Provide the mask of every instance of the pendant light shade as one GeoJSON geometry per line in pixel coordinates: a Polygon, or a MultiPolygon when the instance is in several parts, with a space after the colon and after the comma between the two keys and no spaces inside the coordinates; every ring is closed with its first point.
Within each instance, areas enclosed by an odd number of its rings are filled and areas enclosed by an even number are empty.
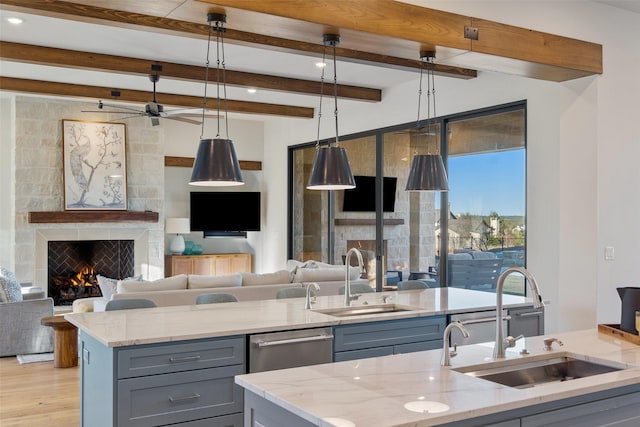
{"type": "MultiPolygon", "coordinates": [[[[438,154],[431,154],[421,155],[415,154],[413,159],[406,186],[404,191],[448,191],[448,180],[442,157],[438,154]]],[[[420,111],[422,96],[422,81],[424,65],[427,64],[427,133],[431,135],[431,107],[435,116],[436,112],[435,91],[435,82],[433,72],[435,55],[434,51],[421,52],[421,59],[423,62],[420,73],[420,81],[418,95],[418,115],[416,123],[416,140],[420,129],[420,111]]]]}
{"type": "Polygon", "coordinates": [[[355,182],[348,159],[346,151],[343,147],[332,146],[317,148],[309,182],[307,188],[313,190],[342,190],[355,188],[355,182]]]}
{"type": "Polygon", "coordinates": [[[235,186],[244,184],[242,174],[232,141],[228,139],[215,138],[217,139],[201,139],[192,172],[190,184],[198,186],[235,186]]]}
{"type": "Polygon", "coordinates": [[[324,67],[322,73],[321,80],[320,101],[318,111],[318,126],[316,142],[316,152],[309,181],[306,188],[312,190],[340,190],[351,189],[356,187],[354,179],[345,148],[339,146],[338,117],[337,88],[336,55],[336,47],[339,43],[340,39],[340,35],[330,34],[325,34],[323,37],[324,46],[322,63],[325,63],[326,55],[326,47],[329,46],[333,48],[334,83],[334,108],[335,128],[336,132],[334,145],[329,144],[328,146],[320,147],[320,123],[322,115],[322,102],[324,91],[324,67]]]}
{"type": "Polygon", "coordinates": [[[408,191],[448,191],[448,180],[441,155],[427,154],[428,155],[415,155],[412,164],[405,190],[408,191]]]}
{"type": "Polygon", "coordinates": [[[189,184],[196,186],[236,186],[244,184],[243,178],[232,140],[229,137],[229,131],[226,90],[226,74],[224,50],[224,39],[226,15],[217,13],[207,13],[208,37],[202,117],[202,129],[199,146],[196,155],[189,184]],[[216,32],[216,70],[217,76],[216,80],[217,96],[217,121],[218,133],[214,139],[204,138],[205,115],[207,107],[207,91],[209,68],[209,57],[212,31],[216,32]],[[226,124],[226,139],[220,136],[221,103],[223,104],[226,124]],[[220,90],[220,82],[222,82],[224,98],[221,101],[220,90]]]}

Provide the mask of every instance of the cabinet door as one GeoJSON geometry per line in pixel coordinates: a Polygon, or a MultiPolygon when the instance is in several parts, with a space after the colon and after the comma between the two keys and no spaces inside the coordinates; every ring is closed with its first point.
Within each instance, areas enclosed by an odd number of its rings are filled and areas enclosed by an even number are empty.
{"type": "Polygon", "coordinates": [[[232,257],[229,255],[216,255],[213,261],[215,266],[214,270],[212,274],[217,275],[225,275],[233,273],[232,268],[232,257]]]}
{"type": "Polygon", "coordinates": [[[508,334],[515,337],[520,335],[529,336],[538,336],[544,334],[544,309],[537,309],[530,307],[524,308],[515,308],[509,309],[508,313],[511,318],[508,323],[508,334]]]}
{"type": "Polygon", "coordinates": [[[194,256],[193,259],[193,274],[200,275],[214,275],[214,270],[212,264],[212,258],[205,256],[194,256]]]}
{"type": "Polygon", "coordinates": [[[178,256],[174,256],[171,261],[172,265],[172,269],[171,274],[173,276],[181,274],[193,274],[193,261],[192,257],[178,256]]]}
{"type": "Polygon", "coordinates": [[[232,256],[232,261],[231,265],[232,273],[243,272],[252,272],[251,263],[251,254],[238,254],[232,256]]]}

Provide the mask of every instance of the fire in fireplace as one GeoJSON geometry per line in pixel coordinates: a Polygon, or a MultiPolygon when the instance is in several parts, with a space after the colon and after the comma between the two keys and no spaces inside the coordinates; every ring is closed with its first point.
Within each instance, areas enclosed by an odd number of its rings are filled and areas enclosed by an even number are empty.
{"type": "Polygon", "coordinates": [[[132,276],[134,272],[134,240],[95,240],[93,241],[49,241],[48,246],[48,295],[53,298],[55,305],[71,305],[75,299],[101,296],[96,275],[101,275],[112,278],[122,278],[132,276]]]}

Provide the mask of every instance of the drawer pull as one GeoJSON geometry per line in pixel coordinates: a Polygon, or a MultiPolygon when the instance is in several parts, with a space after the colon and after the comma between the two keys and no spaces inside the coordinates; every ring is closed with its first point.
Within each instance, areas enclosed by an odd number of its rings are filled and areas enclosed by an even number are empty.
{"type": "Polygon", "coordinates": [[[169,401],[173,403],[184,401],[197,399],[201,397],[200,394],[196,393],[194,393],[194,394],[186,396],[178,397],[169,397],[169,401]]]}
{"type": "Polygon", "coordinates": [[[520,313],[516,313],[516,316],[519,317],[523,317],[540,316],[542,313],[542,311],[531,311],[533,312],[520,313]]]}
{"type": "Polygon", "coordinates": [[[170,359],[169,359],[171,363],[181,363],[194,361],[198,360],[202,357],[198,355],[194,356],[178,357],[170,357],[170,359]]]}

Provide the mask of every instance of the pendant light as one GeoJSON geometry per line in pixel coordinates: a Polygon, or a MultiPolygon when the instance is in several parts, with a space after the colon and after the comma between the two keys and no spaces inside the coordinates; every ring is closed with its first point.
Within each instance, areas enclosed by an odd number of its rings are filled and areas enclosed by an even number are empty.
{"type": "Polygon", "coordinates": [[[226,82],[224,48],[224,38],[226,15],[215,13],[207,13],[208,30],[208,38],[202,118],[202,127],[200,141],[193,168],[190,184],[198,186],[236,186],[244,184],[242,175],[233,144],[228,135],[229,133],[227,105],[226,82]],[[212,28],[216,33],[217,111],[217,119],[218,131],[216,137],[212,139],[204,139],[204,133],[209,65],[209,57],[212,28]],[[221,76],[224,90],[224,106],[226,138],[220,138],[220,111],[221,107],[220,90],[220,80],[221,76]]]}
{"type": "MultiPolygon", "coordinates": [[[[408,191],[448,191],[448,181],[442,157],[438,154],[425,154],[421,155],[415,154],[413,160],[405,190],[408,191]]],[[[434,118],[436,114],[435,91],[434,73],[433,72],[435,55],[434,51],[421,52],[421,59],[423,63],[420,72],[420,84],[418,94],[418,115],[416,123],[416,139],[418,138],[420,118],[420,112],[422,93],[423,70],[426,64],[427,74],[427,134],[431,134],[431,128],[432,124],[431,115],[431,99],[432,97],[434,118]]]]}
{"type": "Polygon", "coordinates": [[[307,189],[314,190],[342,190],[355,188],[355,182],[348,159],[346,149],[339,146],[338,119],[337,88],[336,55],[336,47],[339,43],[340,39],[340,35],[330,34],[324,34],[323,39],[324,46],[323,53],[323,63],[325,63],[327,46],[333,47],[334,83],[334,103],[335,107],[334,111],[336,136],[335,137],[335,145],[330,144],[324,147],[320,147],[320,125],[322,114],[322,104],[324,84],[324,66],[321,77],[320,99],[318,113],[318,126],[316,144],[316,152],[307,189]]]}

